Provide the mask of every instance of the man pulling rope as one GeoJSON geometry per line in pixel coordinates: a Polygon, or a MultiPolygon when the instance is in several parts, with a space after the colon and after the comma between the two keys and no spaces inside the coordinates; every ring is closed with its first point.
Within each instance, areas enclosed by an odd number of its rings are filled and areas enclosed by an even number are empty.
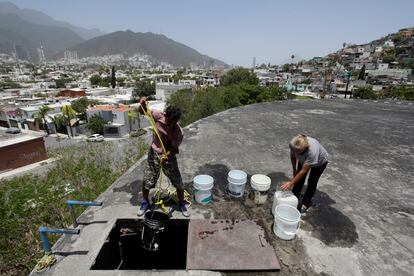
{"type": "Polygon", "coordinates": [[[189,217],[188,206],[184,199],[184,192],[182,178],[179,170],[176,156],[179,152],[179,147],[183,139],[183,132],[178,122],[182,114],[181,110],[177,107],[171,105],[166,107],[164,112],[156,110],[149,110],[147,107],[147,98],[145,97],[140,99],[141,106],[140,113],[145,114],[153,119],[152,123],[154,130],[152,141],[148,154],[147,163],[144,172],[144,178],[142,191],[143,195],[143,199],[139,210],[138,211],[138,216],[142,216],[145,212],[151,208],[149,201],[149,190],[155,187],[162,170],[169,179],[177,191],[177,195],[179,202],[179,206],[180,210],[185,217],[189,217]]]}

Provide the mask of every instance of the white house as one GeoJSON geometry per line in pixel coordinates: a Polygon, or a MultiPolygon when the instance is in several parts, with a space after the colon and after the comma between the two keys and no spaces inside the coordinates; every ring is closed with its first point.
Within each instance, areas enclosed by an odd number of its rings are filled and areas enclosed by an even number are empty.
{"type": "Polygon", "coordinates": [[[93,115],[97,114],[101,117],[108,122],[104,127],[103,132],[105,137],[122,137],[130,132],[128,130],[139,129],[139,114],[136,119],[130,122],[128,115],[128,113],[133,110],[130,106],[121,104],[114,104],[112,105],[99,105],[92,107],[87,110],[87,114],[88,122],[93,115]]]}

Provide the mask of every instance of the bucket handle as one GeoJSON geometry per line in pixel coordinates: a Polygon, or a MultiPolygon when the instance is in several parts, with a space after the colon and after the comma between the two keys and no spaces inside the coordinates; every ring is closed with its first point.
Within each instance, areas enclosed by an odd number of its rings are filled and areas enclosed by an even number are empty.
{"type": "Polygon", "coordinates": [[[298,225],[296,230],[292,232],[288,232],[283,229],[280,230],[284,233],[282,234],[289,235],[296,235],[298,232],[300,228],[300,226],[301,220],[300,222],[299,220],[298,225]]]}

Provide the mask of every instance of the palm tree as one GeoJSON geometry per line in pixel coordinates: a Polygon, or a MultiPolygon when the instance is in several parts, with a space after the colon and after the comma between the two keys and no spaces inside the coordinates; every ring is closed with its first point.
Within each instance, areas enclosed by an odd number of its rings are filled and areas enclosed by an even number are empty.
{"type": "Polygon", "coordinates": [[[36,112],[33,116],[35,120],[35,122],[42,122],[46,131],[48,135],[50,134],[49,131],[48,125],[46,119],[47,112],[48,112],[51,110],[49,106],[45,105],[44,105],[39,108],[38,112],[36,112]]]}
{"type": "Polygon", "coordinates": [[[60,141],[61,143],[61,137],[59,135],[58,131],[61,126],[64,125],[64,117],[61,115],[57,115],[52,118],[52,122],[55,126],[57,138],[56,136],[56,139],[58,141],[59,145],[60,148],[61,146],[60,141]]]}
{"type": "Polygon", "coordinates": [[[291,56],[292,62],[292,64],[295,57],[295,55],[293,54],[291,56]]]}
{"type": "Polygon", "coordinates": [[[55,125],[57,137],[58,135],[59,137],[58,130],[62,125],[64,125],[65,122],[64,117],[63,115],[57,115],[52,118],[52,123],[55,125]]]}
{"type": "Polygon", "coordinates": [[[64,120],[66,126],[70,128],[70,134],[69,136],[69,132],[68,135],[69,139],[71,134],[72,138],[73,137],[73,133],[72,128],[70,121],[72,119],[76,118],[76,111],[69,105],[65,105],[62,107],[62,111],[64,120]]]}

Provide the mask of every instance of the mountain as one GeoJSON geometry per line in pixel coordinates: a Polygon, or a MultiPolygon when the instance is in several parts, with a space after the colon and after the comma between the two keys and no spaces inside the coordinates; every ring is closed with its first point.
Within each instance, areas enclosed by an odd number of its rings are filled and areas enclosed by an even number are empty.
{"type": "MultiPolygon", "coordinates": [[[[77,52],[79,58],[94,56],[101,56],[111,54],[127,54],[132,55],[138,53],[150,55],[159,61],[164,61],[176,66],[187,66],[191,63],[201,64],[212,64],[222,66],[228,66],[223,62],[202,54],[195,50],[181,43],[175,41],[165,36],[148,32],[146,33],[128,31],[119,31],[94,38],[75,46],[69,48],[69,50],[77,52]]],[[[61,52],[56,58],[63,58],[63,52],[61,52]]]]}
{"type": "Polygon", "coordinates": [[[78,34],[66,28],[53,26],[49,26],[34,24],[25,21],[15,14],[0,14],[0,52],[10,53],[15,51],[15,45],[21,45],[23,53],[27,51],[33,59],[31,60],[37,60],[37,50],[42,44],[46,56],[51,56],[63,50],[72,45],[80,43],[84,41],[78,34]]]}
{"type": "Polygon", "coordinates": [[[88,29],[73,25],[66,22],[56,20],[46,14],[36,10],[28,9],[21,9],[12,3],[8,2],[0,2],[0,14],[14,14],[18,16],[25,21],[31,23],[41,25],[60,27],[68,28],[69,29],[76,33],[85,40],[91,39],[91,38],[105,34],[104,32],[98,29],[88,29]]]}

